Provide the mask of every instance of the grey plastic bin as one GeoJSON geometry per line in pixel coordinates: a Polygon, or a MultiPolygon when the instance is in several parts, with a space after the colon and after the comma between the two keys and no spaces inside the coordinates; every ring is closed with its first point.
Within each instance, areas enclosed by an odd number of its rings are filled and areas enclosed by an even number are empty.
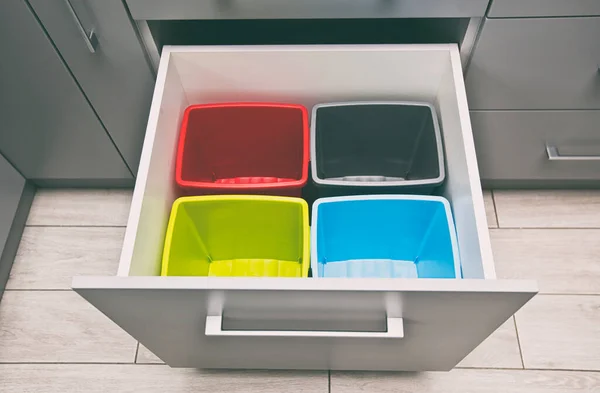
{"type": "Polygon", "coordinates": [[[431,193],[445,179],[444,156],[439,125],[434,107],[428,103],[414,102],[341,102],[315,105],[312,112],[311,137],[311,155],[312,177],[321,195],[358,194],[378,192],[431,193]]]}

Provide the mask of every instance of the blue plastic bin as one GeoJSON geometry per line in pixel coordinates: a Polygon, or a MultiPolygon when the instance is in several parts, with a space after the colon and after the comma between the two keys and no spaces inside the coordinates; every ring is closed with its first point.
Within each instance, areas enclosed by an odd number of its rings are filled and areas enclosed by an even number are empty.
{"type": "Polygon", "coordinates": [[[313,277],[382,278],[461,278],[460,264],[457,240],[449,202],[442,197],[401,195],[337,197],[319,199],[313,204],[311,240],[311,264],[313,277]]]}

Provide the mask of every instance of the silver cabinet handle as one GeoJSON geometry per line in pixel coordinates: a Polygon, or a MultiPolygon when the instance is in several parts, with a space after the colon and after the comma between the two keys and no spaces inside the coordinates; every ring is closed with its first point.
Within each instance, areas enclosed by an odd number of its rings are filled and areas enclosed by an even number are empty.
{"type": "Polygon", "coordinates": [[[383,332],[343,331],[328,331],[288,330],[281,331],[273,330],[225,330],[222,328],[223,324],[223,316],[206,316],[205,335],[210,336],[227,336],[250,337],[309,337],[332,338],[355,338],[386,339],[395,338],[400,339],[404,338],[404,325],[403,318],[387,318],[387,331],[383,332]]]}
{"type": "Polygon", "coordinates": [[[73,18],[78,29],[81,34],[84,41],[87,47],[91,53],[95,53],[97,44],[98,42],[93,27],[89,33],[87,33],[73,6],[70,0],[64,0],[73,18]]]}
{"type": "Polygon", "coordinates": [[[557,147],[555,146],[546,145],[546,149],[548,160],[553,161],[600,161],[600,156],[570,156],[560,155],[557,147]]]}
{"type": "MultiPolygon", "coordinates": [[[[215,3],[218,8],[225,9],[233,8],[235,5],[236,0],[214,0],[215,3]]],[[[394,0],[375,0],[371,2],[375,5],[378,4],[381,6],[387,6],[392,4],[396,1],[394,0]]]]}

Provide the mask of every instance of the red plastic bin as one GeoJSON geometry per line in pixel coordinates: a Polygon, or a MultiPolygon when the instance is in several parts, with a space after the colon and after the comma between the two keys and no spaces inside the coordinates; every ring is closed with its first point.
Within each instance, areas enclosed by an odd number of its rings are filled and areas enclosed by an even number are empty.
{"type": "Polygon", "coordinates": [[[196,194],[217,194],[250,193],[291,196],[300,196],[302,187],[306,184],[308,178],[309,142],[308,110],[301,105],[268,103],[223,103],[221,104],[193,105],[186,109],[181,127],[176,162],[176,183],[182,188],[196,194]]]}

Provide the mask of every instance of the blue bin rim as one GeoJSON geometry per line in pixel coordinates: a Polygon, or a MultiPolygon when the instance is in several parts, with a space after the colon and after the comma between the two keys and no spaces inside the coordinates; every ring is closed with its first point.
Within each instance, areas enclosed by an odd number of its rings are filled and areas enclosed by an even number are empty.
{"type": "Polygon", "coordinates": [[[313,278],[318,278],[317,243],[318,211],[319,206],[323,204],[340,203],[351,201],[386,200],[409,200],[428,201],[442,204],[446,213],[447,222],[450,229],[450,237],[454,262],[455,279],[462,279],[460,255],[457,236],[451,206],[446,198],[439,196],[411,195],[362,195],[360,196],[347,196],[320,198],[313,203],[311,221],[312,225],[311,230],[311,242],[310,246],[311,250],[311,269],[313,278]]]}
{"type": "Polygon", "coordinates": [[[445,160],[440,127],[435,107],[432,103],[417,101],[345,101],[343,102],[335,102],[321,103],[317,104],[312,107],[310,123],[310,154],[311,176],[314,183],[324,186],[357,187],[410,187],[419,186],[438,185],[443,183],[445,179],[445,160]],[[316,119],[318,109],[327,107],[342,106],[363,106],[365,105],[390,105],[413,106],[424,106],[429,108],[432,114],[438,156],[439,170],[439,175],[434,178],[415,180],[390,181],[382,182],[355,182],[339,180],[332,180],[320,178],[317,173],[316,150],[316,119]]]}

